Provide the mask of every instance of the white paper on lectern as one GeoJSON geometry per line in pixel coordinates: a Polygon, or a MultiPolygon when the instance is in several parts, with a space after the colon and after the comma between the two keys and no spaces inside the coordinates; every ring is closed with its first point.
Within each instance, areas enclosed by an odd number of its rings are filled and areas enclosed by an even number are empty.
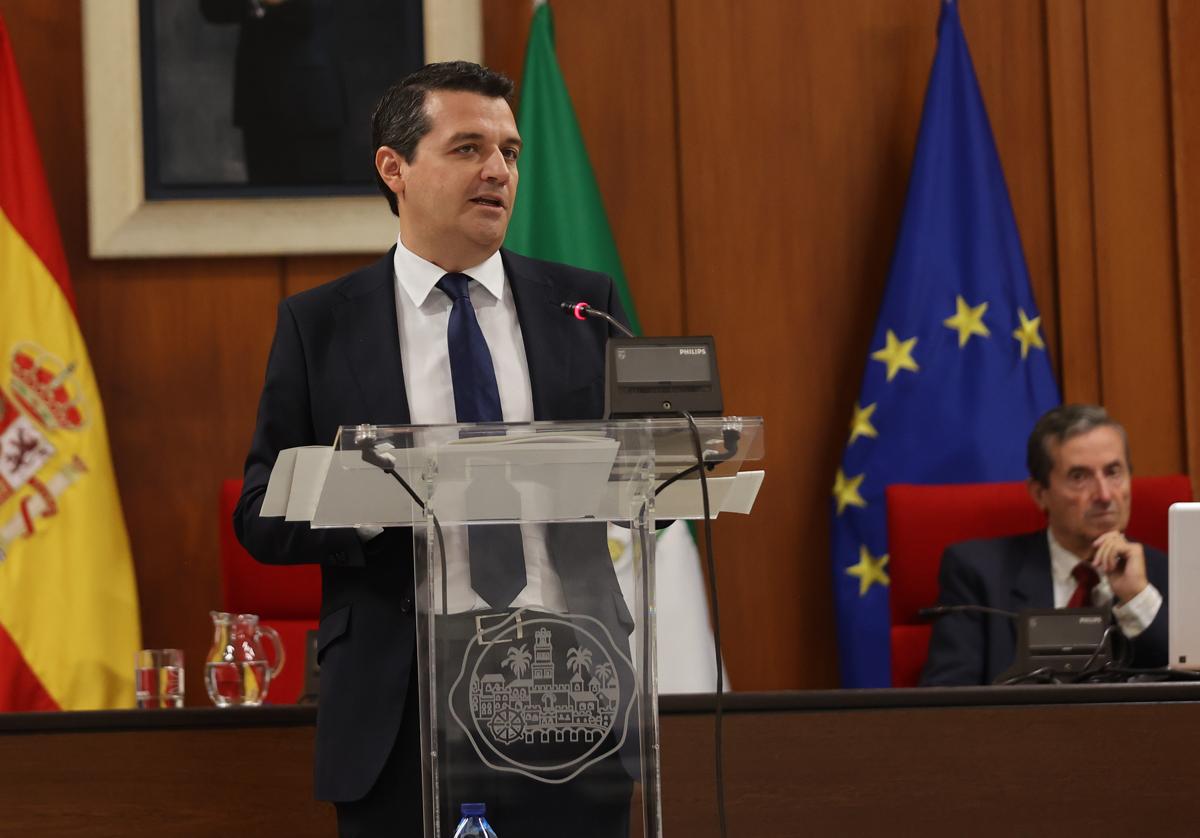
{"type": "Polygon", "coordinates": [[[268,484],[260,510],[260,517],[281,517],[285,515],[287,510],[287,504],[293,478],[297,449],[285,449],[279,453],[269,478],[268,484]]]}
{"type": "MultiPolygon", "coordinates": [[[[628,518],[636,488],[627,481],[607,481],[618,449],[615,439],[544,436],[538,437],[470,438],[448,442],[434,449],[392,449],[397,472],[416,488],[430,457],[436,457],[439,476],[434,499],[439,518],[446,523],[474,520],[565,520],[591,517],[604,520],[628,518]],[[477,475],[484,469],[494,469],[517,494],[507,502],[489,504],[487,498],[468,509],[466,494],[468,474],[477,475]]],[[[281,451],[272,473],[260,515],[285,517],[290,521],[310,521],[314,527],[347,527],[367,524],[409,525],[423,521],[423,513],[393,477],[362,459],[358,451],[335,451],[322,445],[281,451]]],[[[746,471],[733,476],[709,478],[710,507],[714,518],[721,512],[749,514],[764,478],[764,471],[746,471]]],[[[698,518],[703,514],[698,480],[674,482],[655,499],[657,519],[698,518]]]]}
{"type": "Polygon", "coordinates": [[[285,519],[289,521],[308,521],[312,519],[333,452],[330,447],[306,447],[296,449],[296,460],[285,519]]]}
{"type": "MultiPolygon", "coordinates": [[[[310,518],[314,527],[342,527],[374,524],[379,525],[409,524],[423,519],[420,510],[394,478],[376,466],[363,460],[358,450],[334,451],[327,473],[323,477],[320,493],[310,518]]],[[[401,473],[416,490],[412,476],[401,473]]]]}
{"type": "Polygon", "coordinates": [[[306,449],[320,451],[328,450],[326,446],[303,446],[284,450],[279,453],[271,473],[260,511],[260,517],[285,517],[288,512],[295,472],[298,452],[306,449]]]}
{"type": "Polygon", "coordinates": [[[437,453],[439,477],[434,499],[438,516],[449,521],[487,520],[560,521],[594,517],[598,514],[619,448],[619,442],[606,436],[546,434],[504,436],[488,444],[476,439],[456,440],[440,447],[437,453]],[[478,481],[471,497],[467,495],[472,480],[478,481]],[[496,491],[479,491],[490,482],[496,491]]]}
{"type": "MultiPolygon", "coordinates": [[[[553,521],[597,516],[619,446],[617,441],[602,435],[527,434],[498,437],[451,439],[440,445],[418,448],[391,448],[387,453],[395,460],[395,472],[419,492],[422,476],[431,469],[436,471],[432,504],[442,523],[473,521],[553,521]],[[498,489],[492,493],[485,488],[492,481],[498,489]],[[474,483],[475,489],[468,503],[468,487],[474,483]]],[[[394,478],[362,459],[358,451],[334,451],[311,517],[314,526],[331,527],[367,524],[408,525],[423,521],[423,513],[394,478]]]]}
{"type": "MultiPolygon", "coordinates": [[[[665,520],[703,517],[703,506],[699,480],[681,480],[668,486],[655,499],[655,518],[665,520]]],[[[723,502],[733,485],[735,476],[723,477],[711,477],[707,480],[712,517],[716,518],[723,507],[723,502]]],[[[615,504],[611,511],[612,517],[630,517],[630,484],[612,484],[617,491],[615,498],[610,494],[615,504]]]]}
{"type": "Polygon", "coordinates": [[[748,470],[737,473],[733,486],[722,504],[722,511],[739,514],[750,514],[765,476],[765,470],[748,470]]]}
{"type": "MultiPolygon", "coordinates": [[[[743,472],[733,476],[711,477],[707,480],[711,512],[714,519],[722,512],[749,515],[766,472],[760,470],[743,472]]],[[[655,517],[662,520],[679,519],[697,519],[703,517],[703,502],[699,479],[674,482],[655,498],[655,517]]],[[[613,483],[609,485],[603,512],[604,517],[611,520],[630,517],[635,488],[627,483],[613,483]]]]}

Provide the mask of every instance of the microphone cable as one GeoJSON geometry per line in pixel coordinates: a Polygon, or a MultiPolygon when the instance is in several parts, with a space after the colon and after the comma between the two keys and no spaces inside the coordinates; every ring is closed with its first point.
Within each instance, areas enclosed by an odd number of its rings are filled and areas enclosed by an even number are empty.
{"type": "Polygon", "coordinates": [[[924,619],[936,618],[956,613],[977,614],[991,614],[1006,617],[1014,620],[1018,618],[1018,613],[1009,610],[986,606],[970,604],[961,604],[957,605],[938,605],[918,609],[917,615],[924,619]]]}
{"type": "Polygon", "coordinates": [[[1109,641],[1117,627],[1117,623],[1110,623],[1106,628],[1101,638],[1097,643],[1092,653],[1082,667],[1078,675],[1074,680],[1075,683],[1081,683],[1090,678],[1102,673],[1113,664],[1112,659],[1106,661],[1094,671],[1091,668],[1109,641]]]}
{"type": "Polygon", "coordinates": [[[694,418],[689,411],[680,411],[690,427],[694,451],[697,461],[695,466],[699,474],[704,514],[703,527],[709,591],[713,615],[713,641],[716,670],[716,691],[714,697],[714,755],[717,804],[720,836],[727,836],[723,758],[723,696],[724,684],[721,648],[721,633],[716,573],[711,531],[711,516],[710,501],[707,483],[707,470],[699,432],[694,418]]]}

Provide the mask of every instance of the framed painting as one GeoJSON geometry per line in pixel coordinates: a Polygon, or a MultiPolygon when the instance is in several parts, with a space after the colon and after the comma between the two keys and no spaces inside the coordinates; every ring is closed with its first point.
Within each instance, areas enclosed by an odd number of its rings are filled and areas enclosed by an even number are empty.
{"type": "Polygon", "coordinates": [[[376,187],[369,138],[371,109],[389,84],[425,62],[461,58],[478,61],[482,53],[481,0],[83,0],[83,20],[90,254],[95,258],[173,256],[380,252],[395,238],[395,223],[376,187]]]}

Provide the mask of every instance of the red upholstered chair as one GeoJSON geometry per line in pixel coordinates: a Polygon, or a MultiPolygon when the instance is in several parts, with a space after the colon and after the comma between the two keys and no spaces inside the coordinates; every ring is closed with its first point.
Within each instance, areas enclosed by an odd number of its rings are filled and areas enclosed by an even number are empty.
{"type": "Polygon", "coordinates": [[[222,483],[220,501],[220,543],[222,574],[222,610],[233,613],[250,613],[259,615],[261,624],[269,625],[278,632],[284,645],[286,662],[278,677],[270,683],[266,704],[292,704],[301,696],[304,684],[306,633],[318,627],[321,592],[320,569],[315,565],[277,566],[264,565],[254,560],[239,543],[233,530],[232,515],[242,489],[242,480],[226,480],[222,483]]]}
{"type": "MultiPolygon", "coordinates": [[[[1024,482],[942,485],[895,484],[886,488],[890,587],[892,677],[893,687],[915,686],[926,659],[932,625],[917,616],[918,609],[934,605],[938,595],[938,572],[941,554],[949,544],[970,539],[998,537],[1032,531],[1045,526],[1045,516],[1031,501],[1024,482]]],[[[1186,475],[1133,478],[1131,518],[1126,532],[1130,538],[1167,551],[1167,510],[1171,503],[1192,500],[1191,482],[1186,475]]]]}

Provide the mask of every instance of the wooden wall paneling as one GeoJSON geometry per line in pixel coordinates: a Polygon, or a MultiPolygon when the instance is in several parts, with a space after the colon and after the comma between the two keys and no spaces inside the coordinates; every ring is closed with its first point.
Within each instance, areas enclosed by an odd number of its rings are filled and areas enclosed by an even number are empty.
{"type": "Polygon", "coordinates": [[[670,0],[621,0],[602,4],[553,3],[560,66],[572,99],[625,271],[646,335],[686,333],[683,304],[685,295],[680,269],[677,161],[670,0]]]}
{"type": "Polygon", "coordinates": [[[1046,43],[1051,132],[1050,139],[1054,196],[1054,223],[1057,276],[1057,313],[1060,387],[1064,401],[1094,403],[1102,401],[1096,281],[1094,212],[1092,188],[1091,142],[1085,12],[1084,0],[1049,0],[1046,4],[1046,43]]]}
{"type": "MultiPolygon", "coordinates": [[[[366,266],[381,258],[392,244],[385,242],[378,254],[363,254],[293,257],[281,259],[281,296],[286,297],[338,278],[353,271],[366,266]]],[[[379,196],[379,211],[386,213],[390,212],[384,198],[379,196]]],[[[274,317],[270,324],[263,325],[272,333],[274,328],[274,317]]],[[[266,356],[263,360],[263,369],[265,369],[266,356]]]]}
{"type": "Polygon", "coordinates": [[[1059,365],[1055,252],[1053,175],[1050,148],[1049,92],[1047,88],[1047,66],[1045,16],[1041,0],[965,0],[959,4],[961,17],[1005,176],[1035,299],[1042,317],[1042,331],[1053,364],[1059,365]]]}
{"type": "Polygon", "coordinates": [[[1145,475],[1185,471],[1182,380],[1177,312],[1178,290],[1175,254],[1167,48],[1164,3],[1095,3],[1085,6],[1095,214],[1097,287],[1103,399],[1107,407],[1128,427],[1136,468],[1145,475]]]}
{"type": "Polygon", "coordinates": [[[675,4],[687,324],[691,332],[715,334],[720,351],[727,411],[765,416],[768,476],[751,518],[718,522],[716,532],[728,670],[737,689],[833,686],[837,678],[829,561],[829,492],[858,390],[900,216],[924,90],[935,45],[937,6],[872,2],[832,5],[820,2],[738,4],[711,0],[675,4]]]}
{"type": "Polygon", "coordinates": [[[139,262],[88,262],[78,287],[79,308],[103,398],[122,503],[132,543],[139,590],[144,645],[183,647],[187,661],[188,704],[206,704],[202,665],[213,635],[207,611],[220,607],[218,491],[221,479],[240,475],[253,428],[262,369],[271,335],[260,326],[271,321],[280,286],[274,260],[174,260],[139,262]]]}
{"type": "MultiPolygon", "coordinates": [[[[489,67],[505,74],[517,82],[519,95],[519,83],[523,70],[528,33],[533,10],[533,0],[487,0],[482,3],[483,19],[484,63],[489,67]]],[[[554,11],[559,11],[556,4],[554,11]]]]}
{"type": "Polygon", "coordinates": [[[1200,60],[1194,47],[1200,40],[1200,5],[1188,0],[1169,0],[1168,19],[1174,182],[1176,199],[1175,236],[1177,247],[1180,333],[1184,399],[1183,404],[1188,472],[1195,477],[1200,475],[1200,369],[1200,290],[1196,287],[1200,278],[1200,130],[1200,60]]]}

